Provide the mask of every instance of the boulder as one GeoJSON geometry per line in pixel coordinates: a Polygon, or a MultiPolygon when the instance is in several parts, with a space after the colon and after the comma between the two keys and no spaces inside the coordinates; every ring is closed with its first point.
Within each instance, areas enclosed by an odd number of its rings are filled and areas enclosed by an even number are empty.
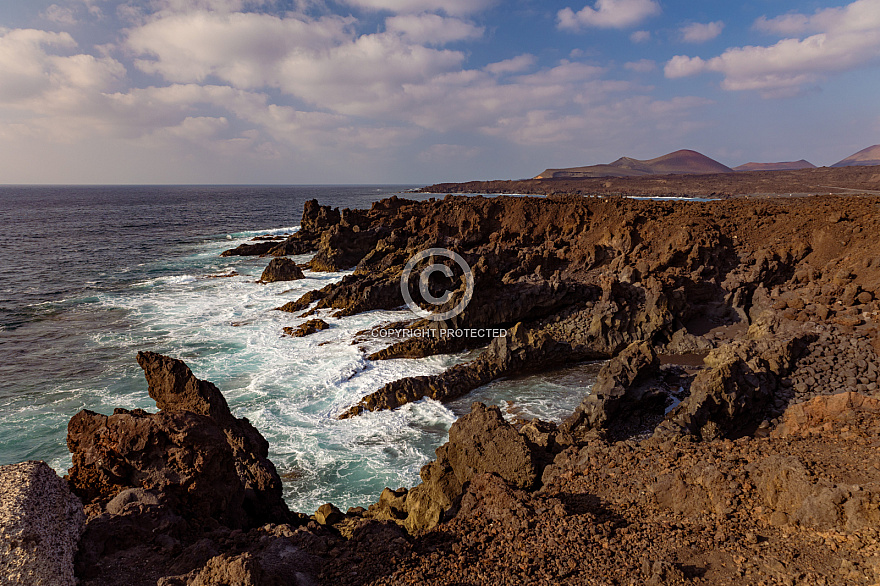
{"type": "Polygon", "coordinates": [[[248,551],[240,553],[226,553],[212,557],[198,569],[182,575],[164,577],[158,581],[158,586],[215,586],[219,585],[238,586],[316,586],[319,582],[314,578],[318,564],[317,560],[292,544],[287,539],[264,537],[259,543],[251,546],[248,551]]]}
{"type": "Polygon", "coordinates": [[[282,257],[278,257],[272,259],[261,275],[260,281],[266,283],[303,279],[304,275],[302,271],[293,260],[282,257]]]}
{"type": "Polygon", "coordinates": [[[330,326],[324,320],[318,319],[312,319],[302,324],[296,328],[288,327],[283,328],[283,334],[295,337],[304,337],[330,328],[330,326]]]}
{"type": "MultiPolygon", "coordinates": [[[[495,474],[504,482],[519,490],[534,490],[539,482],[542,459],[539,454],[533,454],[526,437],[506,422],[497,407],[487,407],[481,403],[474,403],[471,412],[457,420],[450,429],[448,442],[436,450],[437,459],[421,469],[422,483],[409,491],[403,508],[408,516],[401,522],[411,534],[433,528],[443,520],[459,499],[465,487],[479,474],[495,474]]],[[[392,511],[400,511],[400,504],[391,502],[403,494],[387,491],[385,507],[380,503],[378,508],[388,513],[382,517],[397,521],[401,515],[392,511]]]]}
{"type": "Polygon", "coordinates": [[[85,515],[80,501],[70,490],[67,484],[43,461],[30,461],[0,467],[0,571],[2,584],[12,586],[73,586],[77,583],[74,574],[74,557],[85,522],[85,515]]]}
{"type": "Polygon", "coordinates": [[[344,514],[335,506],[331,503],[326,503],[318,508],[314,516],[317,522],[322,525],[333,525],[341,521],[345,518],[344,514]]]}
{"type": "Polygon", "coordinates": [[[269,253],[273,249],[280,245],[277,242],[271,241],[250,244],[248,243],[242,244],[235,248],[227,250],[221,253],[221,257],[242,256],[258,256],[269,253]]]}

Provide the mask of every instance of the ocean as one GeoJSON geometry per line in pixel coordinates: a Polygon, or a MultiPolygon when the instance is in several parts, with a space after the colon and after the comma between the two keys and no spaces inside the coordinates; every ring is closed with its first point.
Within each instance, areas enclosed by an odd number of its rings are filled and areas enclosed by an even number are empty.
{"type": "MultiPolygon", "coordinates": [[[[272,309],[309,291],[341,279],[346,273],[306,273],[305,280],[267,284],[256,282],[269,260],[253,257],[219,257],[221,252],[264,234],[288,234],[298,229],[304,202],[315,197],[323,205],[367,208],[374,201],[418,186],[394,185],[353,186],[152,186],[0,187],[0,431],[0,465],[32,459],[45,460],[62,475],[71,464],[65,441],[67,421],[82,408],[109,414],[116,407],[156,410],[135,357],[139,350],[151,350],[184,360],[197,376],[217,384],[237,417],[247,417],[270,442],[270,457],[284,478],[285,498],[293,510],[310,513],[328,501],[344,509],[374,503],[384,487],[414,486],[420,469],[447,438],[448,428],[476,400],[501,406],[506,415],[558,420],[572,411],[595,380],[597,365],[578,365],[547,374],[494,382],[446,405],[427,399],[391,412],[371,413],[341,422],[335,417],[368,393],[400,377],[438,373],[470,356],[464,354],[372,362],[363,357],[380,342],[353,344],[356,332],[407,317],[407,310],[375,311],[336,320],[321,312],[332,328],[305,338],[281,337],[281,329],[306,320],[272,309]]],[[[430,195],[404,194],[414,199],[430,195]]]]}

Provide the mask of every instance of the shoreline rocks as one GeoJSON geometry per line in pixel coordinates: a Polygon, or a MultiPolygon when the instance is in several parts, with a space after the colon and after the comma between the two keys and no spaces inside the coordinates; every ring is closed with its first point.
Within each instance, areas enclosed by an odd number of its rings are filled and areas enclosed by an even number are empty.
{"type": "MultiPolygon", "coordinates": [[[[880,267],[871,261],[869,230],[880,227],[870,198],[826,197],[760,200],[742,199],[706,202],[654,202],[560,196],[537,198],[447,196],[441,200],[411,201],[395,197],[375,203],[369,210],[336,210],[310,201],[303,213],[303,229],[287,241],[314,244],[313,270],[338,270],[356,265],[354,275],[281,305],[278,309],[308,315],[320,309],[333,309],[337,318],[377,309],[394,309],[403,305],[399,280],[405,263],[416,253],[436,246],[461,254],[471,268],[475,282],[473,297],[464,312],[446,323],[430,325],[419,319],[394,326],[418,328],[495,328],[516,334],[493,339],[426,337],[403,340],[368,357],[373,360],[421,356],[486,347],[476,359],[435,376],[404,378],[376,390],[341,414],[347,418],[368,410],[391,409],[423,397],[449,401],[499,377],[547,369],[566,362],[612,358],[632,343],[644,342],[669,354],[708,353],[742,335],[764,312],[777,312],[789,330],[811,334],[814,323],[843,329],[877,327],[871,312],[880,311],[876,286],[880,279],[880,267]]],[[[463,281],[452,281],[452,295],[439,312],[456,304],[464,289],[463,281]]],[[[865,389],[879,381],[849,373],[865,389]]]]}
{"type": "Polygon", "coordinates": [[[443,327],[503,327],[509,335],[491,340],[409,340],[377,353],[371,359],[418,356],[485,346],[476,359],[434,377],[409,377],[386,385],[348,410],[348,417],[367,409],[391,409],[425,396],[444,401],[500,377],[590,359],[607,358],[592,393],[565,423],[506,421],[498,408],[477,403],[451,427],[448,440],[422,469],[420,485],[384,490],[373,505],[341,511],[329,502],[310,517],[288,511],[265,438],[245,419],[235,417],[216,385],[197,378],[183,362],[147,351],[137,355],[159,412],[118,409],[110,416],[82,410],[69,423],[70,487],[84,499],[87,519],[73,567],[83,586],[234,584],[570,583],[865,584],[880,581],[880,488],[878,375],[880,251],[873,235],[880,227],[877,198],[660,203],[559,198],[451,198],[418,203],[391,197],[366,210],[337,210],[307,202],[300,231],[264,253],[279,256],[317,250],[311,270],[356,269],[353,275],[285,305],[290,312],[332,307],[340,315],[399,307],[399,273],[411,254],[431,246],[454,249],[472,266],[478,287],[468,309],[443,327]]]}
{"type": "Polygon", "coordinates": [[[293,260],[283,257],[278,257],[272,259],[260,277],[260,282],[266,283],[288,281],[303,279],[304,275],[302,271],[293,260]]]}

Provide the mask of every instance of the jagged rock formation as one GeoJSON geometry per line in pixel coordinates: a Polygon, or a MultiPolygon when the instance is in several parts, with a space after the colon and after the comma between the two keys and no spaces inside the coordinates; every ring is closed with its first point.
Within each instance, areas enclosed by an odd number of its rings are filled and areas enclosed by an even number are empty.
{"type": "MultiPolygon", "coordinates": [[[[357,265],[354,275],[284,306],[290,312],[332,307],[340,315],[400,306],[400,271],[411,255],[431,246],[454,249],[472,266],[477,287],[467,311],[439,327],[504,327],[509,335],[488,339],[413,339],[373,354],[372,359],[431,354],[485,344],[479,357],[437,376],[402,379],[379,390],[351,409],[393,408],[420,397],[449,398],[504,375],[592,358],[608,358],[591,395],[565,423],[506,421],[498,409],[477,404],[453,428],[414,488],[386,489],[373,506],[341,511],[328,502],[307,521],[277,508],[274,467],[265,459],[266,444],[249,423],[234,417],[216,387],[198,379],[181,362],[146,352],[139,357],[160,413],[118,410],[110,417],[83,411],[71,420],[72,485],[87,501],[88,523],[76,564],[83,584],[244,584],[563,583],[862,584],[880,581],[880,466],[876,465],[880,391],[880,242],[880,200],[870,197],[670,203],[584,199],[450,198],[417,203],[391,197],[367,210],[336,210],[307,203],[301,231],[272,250],[317,250],[312,269],[337,270],[357,265]]],[[[447,303],[456,304],[464,282],[452,279],[431,285],[457,291],[447,303]]],[[[409,327],[432,327],[421,319],[409,327]]]]}
{"type": "Polygon", "coordinates": [[[267,522],[291,522],[296,519],[282,499],[281,480],[268,457],[268,443],[246,419],[234,418],[223,395],[211,382],[198,380],[183,362],[151,352],[140,352],[137,357],[149,384],[149,393],[161,410],[157,413],[120,409],[108,416],[85,410],[73,417],[68,426],[68,445],[74,462],[68,477],[72,488],[85,502],[90,517],[79,551],[78,564],[82,577],[91,578],[99,558],[111,552],[124,551],[153,543],[157,535],[164,536],[162,546],[173,549],[220,525],[234,530],[254,527],[267,522]]]}
{"type": "MultiPolygon", "coordinates": [[[[532,490],[537,487],[542,469],[550,460],[546,455],[554,448],[548,432],[542,444],[531,441],[528,435],[519,432],[505,421],[497,407],[487,407],[481,403],[474,403],[471,412],[457,420],[450,429],[448,442],[436,450],[437,459],[421,469],[422,483],[408,491],[393,491],[386,489],[382,494],[380,500],[366,515],[370,518],[396,521],[413,534],[434,528],[443,520],[454,515],[464,489],[478,476],[488,474],[496,475],[502,482],[521,490],[532,490]]],[[[531,429],[537,430],[537,423],[531,429]]]]}
{"type": "Polygon", "coordinates": [[[0,467],[0,572],[2,584],[10,586],[73,586],[77,583],[74,574],[74,557],[85,522],[82,504],[65,483],[44,461],[30,461],[0,467]]]}
{"type": "Polygon", "coordinates": [[[161,411],[155,414],[117,409],[110,417],[85,410],[76,415],[68,425],[68,446],[73,456],[70,480],[75,491],[89,503],[105,503],[127,488],[158,490],[162,498],[171,499],[194,518],[215,518],[232,527],[251,526],[270,518],[284,518],[287,508],[281,496],[281,481],[268,458],[268,443],[247,420],[234,418],[221,392],[210,382],[197,379],[183,362],[151,352],[140,352],[137,357],[149,384],[149,393],[161,411]]]}
{"type": "MultiPolygon", "coordinates": [[[[391,409],[426,396],[439,400],[450,400],[499,377],[580,360],[612,358],[632,344],[643,342],[671,353],[707,352],[746,331],[760,315],[792,297],[821,296],[823,304],[792,302],[780,332],[771,334],[784,346],[796,338],[802,341],[790,349],[794,361],[808,334],[808,321],[825,318],[848,321],[849,307],[873,303],[880,269],[867,260],[874,243],[867,235],[880,224],[869,200],[836,198],[685,203],[579,198],[447,198],[416,203],[395,197],[375,203],[370,210],[333,210],[309,202],[302,223],[310,227],[288,240],[317,246],[312,268],[335,271],[357,264],[354,274],[284,305],[279,310],[308,314],[318,309],[334,309],[337,316],[401,307],[400,274],[411,256],[431,247],[445,247],[460,254],[471,266],[475,285],[473,299],[462,314],[441,324],[417,320],[405,325],[416,328],[505,328],[509,334],[492,339],[432,336],[405,340],[369,356],[373,359],[425,356],[489,344],[476,359],[436,376],[404,378],[378,389],[341,415],[348,418],[366,410],[391,409]],[[792,313],[806,311],[797,321],[792,313]],[[836,295],[842,306],[832,305],[836,295]]],[[[745,429],[736,412],[771,418],[782,412],[775,396],[789,368],[754,363],[755,355],[776,352],[754,341],[742,346],[739,357],[727,356],[731,348],[714,354],[716,375],[728,379],[759,377],[761,390],[751,400],[743,383],[727,399],[709,374],[702,374],[694,389],[707,397],[687,401],[671,416],[680,418],[676,433],[703,433],[720,426],[718,433],[731,436],[745,429]],[[690,419],[680,414],[692,408],[690,419]]],[[[653,409],[632,414],[641,421],[662,419],[671,402],[681,400],[658,387],[649,393],[656,398],[653,409]]],[[[464,279],[431,285],[455,291],[440,312],[456,304],[464,292],[464,279]]],[[[692,376],[683,380],[683,391],[689,391],[692,376]]],[[[614,434],[624,432],[618,418],[614,434]]]]}

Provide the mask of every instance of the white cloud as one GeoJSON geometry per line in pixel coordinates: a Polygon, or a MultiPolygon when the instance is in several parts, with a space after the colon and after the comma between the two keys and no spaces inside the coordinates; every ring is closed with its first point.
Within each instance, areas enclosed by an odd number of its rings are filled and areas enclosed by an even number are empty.
{"type": "Polygon", "coordinates": [[[759,17],[754,24],[754,28],[763,32],[779,34],[785,36],[791,36],[803,34],[808,29],[809,17],[802,14],[788,14],[769,19],[764,16],[759,17]]]}
{"type": "Polygon", "coordinates": [[[41,17],[54,23],[67,26],[71,26],[77,23],[76,17],[73,9],[69,7],[64,7],[57,4],[52,4],[41,13],[41,17]]]}
{"type": "Polygon", "coordinates": [[[706,61],[698,57],[691,57],[678,55],[671,58],[666,64],[664,68],[664,73],[667,78],[674,79],[680,78],[697,74],[708,68],[706,61]]]}
{"type": "Polygon", "coordinates": [[[635,43],[643,43],[649,41],[651,38],[651,31],[640,30],[633,32],[630,36],[630,40],[635,43]]]}
{"type": "Polygon", "coordinates": [[[559,29],[578,30],[584,27],[619,28],[626,28],[637,25],[646,19],[661,12],[660,5],[654,0],[597,0],[594,7],[586,6],[576,13],[568,7],[559,11],[557,15],[559,29]]]}
{"type": "Polygon", "coordinates": [[[484,32],[484,28],[457,18],[442,17],[434,14],[422,14],[418,15],[403,15],[386,18],[386,31],[404,36],[408,40],[414,43],[441,45],[452,42],[481,38],[484,32]]]}
{"type": "Polygon", "coordinates": [[[512,58],[501,61],[488,64],[484,69],[488,72],[497,75],[508,73],[517,73],[522,72],[532,67],[536,62],[535,56],[528,54],[523,54],[512,58]]]}
{"type": "Polygon", "coordinates": [[[72,52],[78,45],[68,33],[56,33],[32,29],[17,29],[4,31],[0,28],[0,103],[32,105],[50,100],[62,105],[82,98],[85,93],[99,92],[108,89],[125,75],[125,69],[119,62],[107,57],[97,58],[88,54],[58,55],[54,51],[72,52]]]}
{"type": "Polygon", "coordinates": [[[845,7],[821,10],[809,17],[800,18],[796,15],[787,15],[781,19],[760,19],[756,25],[766,30],[785,31],[819,32],[802,39],[794,38],[783,39],[771,46],[750,46],[729,48],[719,56],[705,60],[698,57],[675,56],[666,64],[665,71],[667,78],[678,78],[709,71],[721,72],[724,76],[721,86],[727,90],[757,90],[769,98],[795,94],[808,84],[814,84],[822,80],[825,75],[849,70],[880,61],[880,3],[875,0],[858,0],[845,7]]]}
{"type": "MultiPolygon", "coordinates": [[[[541,68],[535,55],[523,54],[471,69],[464,68],[466,54],[431,45],[479,38],[485,31],[463,16],[451,16],[456,4],[438,14],[406,12],[417,3],[395,3],[397,15],[385,15],[385,31],[361,34],[353,16],[308,17],[300,13],[238,12],[260,3],[235,0],[158,0],[140,5],[152,9],[125,13],[130,28],[119,31],[120,44],[95,47],[86,55],[69,33],[0,30],[0,105],[10,114],[0,120],[0,135],[5,143],[25,135],[34,144],[101,144],[108,152],[147,153],[161,171],[161,161],[173,168],[182,160],[200,162],[212,169],[237,168],[234,163],[274,160],[306,161],[349,170],[345,180],[354,180],[351,169],[374,169],[379,161],[407,160],[435,168],[445,163],[468,162],[491,148],[519,145],[581,145],[586,135],[596,138],[655,127],[673,117],[684,127],[679,104],[666,106],[641,94],[651,90],[630,82],[606,79],[609,69],[567,59],[541,68]],[[124,67],[110,55],[126,59],[151,77],[148,87],[132,87],[124,67]]],[[[106,10],[135,4],[95,0],[87,5],[106,10]]],[[[649,61],[626,64],[627,69],[648,71],[649,61]]]]}
{"type": "Polygon", "coordinates": [[[655,61],[647,59],[643,59],[633,62],[628,62],[623,65],[625,69],[639,73],[646,73],[654,71],[657,67],[657,65],[655,61]]]}
{"type": "Polygon", "coordinates": [[[693,23],[682,27],[680,30],[683,42],[696,43],[701,43],[714,39],[720,35],[725,25],[721,20],[707,23],[693,23]]]}
{"type": "Polygon", "coordinates": [[[347,4],[366,9],[387,11],[395,13],[406,13],[410,14],[441,11],[451,15],[465,15],[480,12],[494,6],[498,0],[344,0],[347,4]]]}
{"type": "Polygon", "coordinates": [[[277,65],[287,56],[302,51],[326,51],[351,38],[353,34],[349,29],[353,19],[329,16],[314,20],[293,17],[282,18],[266,14],[250,13],[228,13],[202,12],[168,15],[131,30],[126,41],[128,48],[136,54],[151,57],[137,60],[136,65],[145,72],[158,74],[170,81],[178,82],[201,81],[210,76],[215,76],[238,87],[256,87],[278,84],[277,65]]]}

